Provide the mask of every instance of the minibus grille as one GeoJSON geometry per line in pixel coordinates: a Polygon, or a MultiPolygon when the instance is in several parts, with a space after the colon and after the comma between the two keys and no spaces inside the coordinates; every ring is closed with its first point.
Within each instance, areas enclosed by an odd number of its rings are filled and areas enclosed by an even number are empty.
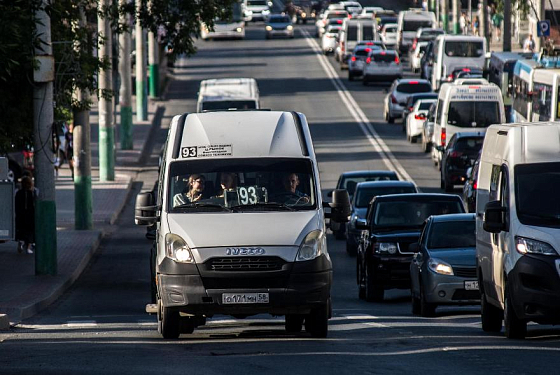
{"type": "Polygon", "coordinates": [[[283,265],[285,264],[285,261],[278,257],[265,257],[259,256],[257,257],[234,257],[212,258],[206,262],[207,269],[213,271],[274,271],[281,270],[283,265]]]}

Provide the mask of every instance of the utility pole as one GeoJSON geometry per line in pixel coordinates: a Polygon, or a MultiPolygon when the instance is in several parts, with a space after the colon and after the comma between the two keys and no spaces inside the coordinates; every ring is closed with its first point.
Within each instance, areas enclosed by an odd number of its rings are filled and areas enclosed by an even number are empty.
{"type": "Polygon", "coordinates": [[[462,31],[460,25],[460,0],[452,0],[453,22],[453,34],[462,34],[462,31]]]}
{"type": "Polygon", "coordinates": [[[441,9],[441,15],[440,17],[442,22],[442,26],[446,34],[449,30],[448,26],[449,22],[449,13],[448,4],[449,0],[442,0],[441,9]]]}
{"type": "MultiPolygon", "coordinates": [[[[537,22],[541,21],[545,19],[544,14],[545,16],[545,0],[536,0],[537,16],[537,22]]],[[[535,29],[534,37],[535,43],[535,51],[540,52],[541,49],[544,45],[544,37],[538,37],[537,34],[538,27],[536,31],[535,29]]]]}
{"type": "Polygon", "coordinates": [[[157,40],[157,35],[151,31],[148,34],[148,46],[149,68],[149,92],[150,98],[157,98],[159,95],[159,46],[157,40]]]}
{"type": "MultiPolygon", "coordinates": [[[[131,34],[130,30],[126,29],[119,36],[119,73],[121,82],[119,95],[120,103],[120,139],[121,149],[126,150],[133,150],[133,121],[132,100],[131,63],[130,59],[131,51],[131,34]]],[[[120,15],[120,23],[130,26],[130,16],[126,13],[120,15]]],[[[121,7],[127,5],[129,0],[118,0],[121,7]]]]}
{"type": "Polygon", "coordinates": [[[146,70],[145,45],[145,33],[140,22],[139,15],[142,9],[142,0],[136,0],[136,10],[137,14],[135,31],[136,51],[136,110],[137,120],[142,121],[147,120],[147,93],[146,70]]]}
{"type": "Polygon", "coordinates": [[[98,18],[98,36],[100,39],[99,57],[105,62],[109,64],[108,68],[99,70],[99,89],[101,93],[99,99],[98,105],[99,109],[99,172],[101,181],[114,181],[115,177],[114,169],[115,163],[114,138],[113,109],[112,99],[106,97],[113,88],[112,83],[112,36],[111,23],[107,16],[102,13],[107,11],[111,4],[111,0],[99,0],[101,7],[98,18]]]}
{"type": "Polygon", "coordinates": [[[37,34],[41,41],[35,49],[35,53],[38,67],[34,72],[33,108],[34,114],[34,165],[36,173],[35,180],[39,191],[35,207],[35,241],[36,245],[35,264],[35,275],[57,275],[57,245],[54,167],[52,162],[53,154],[51,147],[52,139],[52,130],[54,118],[53,101],[54,59],[52,54],[51,25],[50,18],[45,9],[48,5],[49,0],[42,0],[40,8],[35,11],[37,34]]]}
{"type": "MultiPolygon", "coordinates": [[[[74,154],[74,182],[75,230],[89,230],[93,228],[92,197],[91,162],[91,139],[90,135],[91,131],[89,117],[91,112],[86,107],[82,106],[78,108],[74,108],[73,113],[74,127],[73,132],[74,154]]],[[[79,103],[88,103],[90,95],[88,89],[77,89],[74,95],[75,100],[79,103]]],[[[88,28],[84,8],[80,9],[80,18],[79,27],[83,29],[88,28]]],[[[92,37],[89,29],[88,31],[88,38],[92,37]]],[[[90,55],[92,50],[84,51],[90,55]]],[[[83,48],[81,45],[77,48],[83,48]]]]}
{"type": "Polygon", "coordinates": [[[480,24],[480,35],[484,37],[485,38],[487,42],[488,50],[490,50],[489,30],[488,17],[488,5],[487,0],[482,0],[481,13],[479,22],[480,24]]]}
{"type": "Polygon", "coordinates": [[[511,1],[506,0],[504,3],[504,15],[502,32],[503,44],[503,51],[507,52],[511,51],[511,31],[512,6],[511,1]]]}

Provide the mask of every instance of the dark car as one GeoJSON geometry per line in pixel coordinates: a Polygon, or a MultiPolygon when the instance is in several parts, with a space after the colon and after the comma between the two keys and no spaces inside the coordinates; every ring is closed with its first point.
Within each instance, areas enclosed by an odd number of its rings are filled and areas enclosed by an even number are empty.
{"type": "Polygon", "coordinates": [[[424,222],[429,216],[456,213],[464,213],[463,202],[459,196],[448,194],[433,194],[419,193],[415,194],[386,195],[374,198],[367,210],[366,220],[359,220],[356,224],[357,229],[363,230],[358,246],[357,257],[357,280],[360,298],[364,298],[368,301],[382,301],[385,289],[410,289],[410,265],[415,250],[409,246],[418,242],[424,222]]]}
{"type": "Polygon", "coordinates": [[[404,107],[402,118],[403,122],[403,131],[405,131],[406,121],[407,116],[412,112],[414,106],[418,100],[425,99],[438,99],[438,94],[433,92],[429,93],[422,93],[414,94],[408,97],[406,103],[404,107]]]}
{"type": "Polygon", "coordinates": [[[483,70],[479,68],[473,67],[464,67],[460,68],[455,68],[442,82],[452,82],[458,79],[465,78],[483,78],[483,70]]]}
{"type": "Polygon", "coordinates": [[[450,140],[442,155],[441,168],[441,188],[448,192],[453,191],[454,185],[464,184],[466,180],[466,175],[467,169],[473,165],[482,147],[484,140],[484,133],[480,132],[458,132],[453,135],[450,140]]]}
{"type": "MultiPolygon", "coordinates": [[[[378,170],[361,170],[359,171],[355,171],[345,172],[341,174],[336,185],[336,189],[347,189],[351,201],[356,187],[359,182],[372,181],[381,181],[400,180],[394,171],[378,170]]],[[[345,239],[346,228],[347,226],[332,222],[330,227],[336,239],[345,239]]],[[[329,192],[327,196],[332,197],[332,192],[329,192]]]]}
{"type": "Polygon", "coordinates": [[[350,220],[347,224],[346,233],[347,233],[346,250],[349,255],[355,255],[357,250],[358,243],[361,231],[356,228],[356,221],[365,219],[368,206],[372,199],[380,195],[411,193],[417,193],[418,189],[414,183],[409,181],[371,181],[367,182],[361,182],[357,184],[351,203],[351,213],[350,220]]]}
{"type": "Polygon", "coordinates": [[[478,173],[481,153],[479,152],[477,159],[475,161],[473,166],[467,169],[466,176],[466,181],[463,188],[463,199],[467,212],[475,213],[476,209],[476,195],[478,180],[478,173]]]}
{"type": "Polygon", "coordinates": [[[476,262],[475,214],[451,214],[447,215],[431,216],[426,222],[419,241],[416,245],[418,251],[413,257],[410,269],[412,305],[412,313],[426,317],[433,316],[438,305],[471,305],[480,303],[480,293],[477,279],[476,262]]]}
{"type": "Polygon", "coordinates": [[[435,57],[434,52],[435,40],[431,40],[426,47],[425,52],[422,56],[420,62],[420,77],[424,79],[431,80],[431,73],[433,64],[435,57]]]}

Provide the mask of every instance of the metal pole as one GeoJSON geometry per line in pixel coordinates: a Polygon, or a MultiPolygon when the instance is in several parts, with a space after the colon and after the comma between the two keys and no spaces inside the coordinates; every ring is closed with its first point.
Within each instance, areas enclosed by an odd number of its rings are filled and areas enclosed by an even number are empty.
{"type": "Polygon", "coordinates": [[[136,110],[137,120],[142,121],[147,120],[147,93],[146,70],[145,45],[145,33],[138,18],[142,5],[142,0],[136,0],[137,14],[137,18],[135,30],[136,46],[136,110]]]}
{"type": "Polygon", "coordinates": [[[488,50],[490,50],[489,30],[488,17],[488,5],[487,0],[482,0],[481,14],[479,22],[480,24],[480,35],[486,38],[487,42],[488,50]]]}
{"type": "Polygon", "coordinates": [[[450,0],[442,0],[441,13],[442,26],[446,34],[449,30],[449,16],[448,1],[450,0]]]}
{"type": "Polygon", "coordinates": [[[452,6],[453,16],[453,33],[457,35],[462,33],[462,31],[460,25],[460,0],[453,0],[452,6]]]}
{"type": "MultiPolygon", "coordinates": [[[[89,230],[93,228],[92,197],[91,158],[91,141],[90,136],[91,132],[89,116],[91,112],[83,107],[73,109],[73,116],[74,124],[73,133],[74,153],[73,157],[74,165],[74,184],[75,230],[89,230]]],[[[89,102],[89,91],[86,89],[75,91],[75,98],[78,103],[84,103],[89,102]]],[[[78,27],[87,28],[87,22],[84,10],[80,9],[81,17],[78,27]]],[[[90,54],[93,51],[84,51],[90,54]]]]}
{"type": "MultiPolygon", "coordinates": [[[[119,73],[121,78],[120,93],[120,139],[121,149],[126,150],[133,150],[133,121],[132,98],[131,58],[130,60],[131,50],[131,33],[127,30],[120,34],[119,39],[119,73]]],[[[125,14],[121,14],[120,19],[120,23],[130,25],[130,17],[125,14]]],[[[120,6],[125,6],[129,0],[119,0],[120,6]]]]}
{"type": "Polygon", "coordinates": [[[159,60],[157,36],[151,31],[148,34],[148,47],[149,69],[149,92],[150,98],[157,98],[159,95],[159,60]]]}
{"type": "Polygon", "coordinates": [[[472,16],[472,0],[468,0],[468,19],[467,26],[468,32],[467,30],[467,35],[471,34],[472,28],[473,19],[472,16]],[[470,21],[470,25],[469,27],[469,23],[470,21]]]}
{"type": "Polygon", "coordinates": [[[502,32],[503,44],[503,51],[511,51],[511,36],[512,27],[511,20],[512,14],[511,1],[506,0],[504,3],[504,11],[503,28],[502,32]]]}
{"type": "MultiPolygon", "coordinates": [[[[106,98],[104,94],[113,89],[112,82],[112,69],[109,65],[106,70],[99,70],[99,89],[101,93],[99,99],[98,105],[99,109],[99,172],[101,181],[114,181],[115,177],[114,168],[115,160],[114,141],[113,110],[111,98],[106,98]]],[[[100,58],[112,65],[112,33],[110,20],[105,17],[100,12],[98,18],[98,30],[99,38],[102,39],[99,51],[100,58]]],[[[99,4],[106,10],[110,5],[112,0],[100,0],[99,4]]]]}
{"type": "Polygon", "coordinates": [[[35,206],[35,241],[36,245],[35,264],[35,274],[40,275],[57,275],[57,245],[55,188],[52,142],[52,130],[54,117],[53,102],[54,60],[52,53],[50,18],[45,9],[49,4],[50,0],[42,0],[40,8],[36,12],[37,26],[37,34],[41,41],[35,50],[36,58],[39,68],[34,71],[34,79],[35,83],[33,97],[34,123],[34,163],[36,174],[35,182],[39,192],[35,206]]]}

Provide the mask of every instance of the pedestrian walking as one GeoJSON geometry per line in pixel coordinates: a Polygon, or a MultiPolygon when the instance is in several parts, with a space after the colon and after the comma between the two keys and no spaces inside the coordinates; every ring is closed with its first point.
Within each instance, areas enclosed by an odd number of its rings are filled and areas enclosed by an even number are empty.
{"type": "Polygon", "coordinates": [[[465,12],[462,12],[460,18],[459,17],[459,22],[462,34],[467,35],[468,33],[468,26],[467,16],[465,12]]]}
{"type": "Polygon", "coordinates": [[[480,26],[480,21],[478,16],[475,16],[473,24],[473,35],[478,36],[479,36],[480,26]]]}
{"type": "Polygon", "coordinates": [[[535,42],[533,38],[532,34],[529,34],[525,40],[523,44],[523,51],[529,53],[534,53],[535,51],[535,42]]]}
{"type": "Polygon", "coordinates": [[[73,147],[73,124],[71,121],[68,125],[68,126],[67,130],[65,134],[65,157],[68,162],[70,169],[72,177],[73,180],[74,178],[74,170],[73,147]]]}
{"type": "Polygon", "coordinates": [[[501,41],[501,32],[502,22],[504,18],[502,14],[496,11],[493,15],[492,18],[492,24],[496,35],[497,41],[501,41]]]}
{"type": "Polygon", "coordinates": [[[29,254],[33,254],[33,250],[35,245],[35,207],[36,189],[35,191],[32,178],[28,176],[24,176],[21,181],[21,188],[16,192],[15,199],[16,238],[18,242],[18,253],[25,251],[29,254]]]}

